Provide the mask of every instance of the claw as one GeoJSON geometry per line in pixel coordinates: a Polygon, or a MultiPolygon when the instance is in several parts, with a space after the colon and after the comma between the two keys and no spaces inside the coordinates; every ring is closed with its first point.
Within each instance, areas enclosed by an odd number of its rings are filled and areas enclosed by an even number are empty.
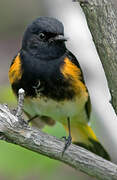
{"type": "Polygon", "coordinates": [[[63,156],[65,151],[67,150],[70,145],[72,141],[72,137],[70,136],[68,136],[68,138],[64,136],[65,137],[61,137],[65,140],[65,145],[63,151],[62,152],[62,156],[63,156]]]}
{"type": "Polygon", "coordinates": [[[67,139],[67,137],[65,136],[63,136],[60,138],[66,141],[67,139]]]}
{"type": "Polygon", "coordinates": [[[68,138],[64,136],[62,137],[65,141],[65,145],[63,151],[62,152],[62,156],[63,156],[65,151],[67,150],[70,145],[72,141],[71,133],[70,122],[70,118],[69,117],[67,118],[68,124],[69,135],[68,138]]]}

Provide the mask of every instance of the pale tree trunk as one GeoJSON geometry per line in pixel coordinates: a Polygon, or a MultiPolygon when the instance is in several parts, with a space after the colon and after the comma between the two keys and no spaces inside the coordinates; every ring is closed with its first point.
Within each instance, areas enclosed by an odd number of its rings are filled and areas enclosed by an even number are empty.
{"type": "Polygon", "coordinates": [[[117,13],[113,4],[113,1],[109,0],[78,0],[85,14],[87,21],[88,26],[92,35],[93,39],[94,42],[100,58],[106,75],[112,99],[111,100],[112,105],[117,115],[117,13]]]}

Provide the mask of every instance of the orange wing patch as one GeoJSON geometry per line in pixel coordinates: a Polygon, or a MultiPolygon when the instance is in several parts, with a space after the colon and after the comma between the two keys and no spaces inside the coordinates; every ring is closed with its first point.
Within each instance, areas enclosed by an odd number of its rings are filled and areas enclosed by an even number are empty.
{"type": "Polygon", "coordinates": [[[10,68],[9,73],[9,79],[11,84],[14,84],[12,83],[16,82],[21,79],[22,75],[21,64],[20,55],[19,52],[15,59],[10,68]]]}
{"type": "Polygon", "coordinates": [[[64,76],[64,77],[70,81],[71,81],[71,84],[73,88],[76,93],[76,94],[81,95],[83,91],[84,92],[86,93],[86,97],[88,95],[85,84],[82,82],[82,77],[80,68],[79,68],[74,64],[66,57],[64,60],[65,63],[64,64],[61,68],[61,72],[64,76]]]}

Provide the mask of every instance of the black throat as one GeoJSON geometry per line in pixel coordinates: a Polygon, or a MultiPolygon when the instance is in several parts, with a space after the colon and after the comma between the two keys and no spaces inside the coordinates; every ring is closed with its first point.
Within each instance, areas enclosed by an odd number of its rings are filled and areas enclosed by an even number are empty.
{"type": "Polygon", "coordinates": [[[27,41],[23,41],[22,44],[22,50],[27,52],[32,56],[35,58],[46,61],[59,58],[60,57],[64,55],[66,51],[66,47],[64,41],[60,41],[46,42],[47,43],[39,41],[34,41],[33,38],[27,41]]]}

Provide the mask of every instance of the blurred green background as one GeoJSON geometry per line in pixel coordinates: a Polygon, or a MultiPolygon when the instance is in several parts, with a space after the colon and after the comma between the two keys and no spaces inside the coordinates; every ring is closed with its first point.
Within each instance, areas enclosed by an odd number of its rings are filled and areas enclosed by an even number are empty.
{"type": "MultiPolygon", "coordinates": [[[[67,3],[74,3],[70,1],[66,1],[56,0],[26,0],[19,0],[21,1],[13,0],[0,0],[0,103],[8,103],[9,107],[16,107],[16,100],[12,93],[9,83],[8,78],[8,70],[11,62],[13,58],[20,48],[21,44],[22,35],[27,25],[34,19],[40,16],[45,15],[43,16],[53,15],[57,9],[59,3],[60,7],[65,6],[66,8],[67,3]]],[[[77,172],[73,169],[64,164],[59,162],[40,155],[15,145],[10,144],[2,141],[0,141],[0,180],[57,180],[61,179],[68,180],[89,180],[94,179],[80,172],[77,172]]],[[[53,128],[47,127],[44,128],[44,131],[58,137],[62,137],[65,133],[64,129],[60,124],[56,124],[53,128]]],[[[78,7],[77,11],[81,14],[81,10],[77,4],[74,4],[78,7]]],[[[88,77],[90,82],[90,72],[88,77]]],[[[96,127],[94,120],[93,126],[96,127]]],[[[65,13],[64,17],[69,15],[65,13]]],[[[61,10],[60,13],[61,15],[61,10]]],[[[85,70],[85,65],[84,68],[85,70]]],[[[108,146],[107,147],[109,150],[108,146]]]]}

